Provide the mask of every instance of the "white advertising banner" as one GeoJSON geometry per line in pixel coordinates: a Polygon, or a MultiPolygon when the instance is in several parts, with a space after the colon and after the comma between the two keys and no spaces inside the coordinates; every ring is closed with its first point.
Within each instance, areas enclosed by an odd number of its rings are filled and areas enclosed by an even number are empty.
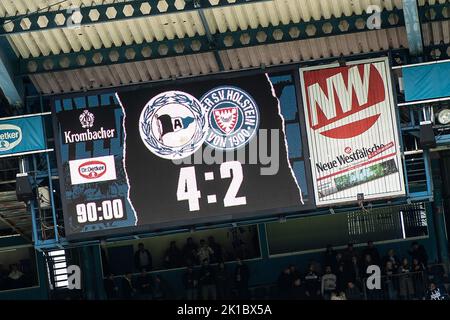
{"type": "Polygon", "coordinates": [[[98,182],[113,180],[117,179],[116,178],[116,171],[115,167],[114,156],[113,155],[109,156],[83,159],[69,161],[70,173],[72,186],[73,185],[98,182]]]}
{"type": "Polygon", "coordinates": [[[387,58],[382,58],[348,63],[344,66],[333,65],[305,68],[300,68],[300,74],[312,173],[316,205],[323,206],[357,201],[358,194],[363,196],[364,200],[385,198],[405,195],[405,188],[396,114],[388,62],[387,58]]]}

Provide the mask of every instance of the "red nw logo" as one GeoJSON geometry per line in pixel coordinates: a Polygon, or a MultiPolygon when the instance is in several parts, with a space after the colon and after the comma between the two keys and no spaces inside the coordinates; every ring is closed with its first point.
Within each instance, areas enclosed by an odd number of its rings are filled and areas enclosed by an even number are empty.
{"type": "Polygon", "coordinates": [[[359,135],[365,132],[373,126],[380,116],[380,113],[367,115],[363,115],[360,111],[374,106],[384,101],[386,97],[384,81],[380,73],[373,63],[359,65],[334,68],[305,72],[304,77],[306,92],[307,105],[309,113],[309,123],[311,128],[318,131],[321,135],[331,138],[338,139],[348,139],[359,135]],[[337,126],[328,126],[338,121],[337,126]]]}
{"type": "Polygon", "coordinates": [[[96,160],[92,160],[94,161],[89,161],[84,163],[79,166],[78,171],[81,176],[87,179],[96,179],[102,176],[106,173],[106,165],[104,162],[96,160]]]}

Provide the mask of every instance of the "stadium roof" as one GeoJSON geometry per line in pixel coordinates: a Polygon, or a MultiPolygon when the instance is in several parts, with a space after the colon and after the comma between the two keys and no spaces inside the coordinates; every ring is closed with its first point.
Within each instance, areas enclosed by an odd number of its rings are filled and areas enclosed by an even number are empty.
{"type": "MultiPolygon", "coordinates": [[[[70,92],[182,77],[195,76],[225,71],[255,68],[338,56],[381,51],[408,47],[408,42],[402,0],[369,1],[365,0],[133,0],[126,1],[76,0],[0,0],[0,15],[3,26],[0,33],[7,38],[17,58],[17,75],[23,77],[28,75],[39,91],[46,94],[70,92]],[[381,9],[381,29],[377,30],[367,22],[377,8],[381,9]]],[[[425,46],[450,42],[449,1],[419,0],[419,11],[425,46]]]]}

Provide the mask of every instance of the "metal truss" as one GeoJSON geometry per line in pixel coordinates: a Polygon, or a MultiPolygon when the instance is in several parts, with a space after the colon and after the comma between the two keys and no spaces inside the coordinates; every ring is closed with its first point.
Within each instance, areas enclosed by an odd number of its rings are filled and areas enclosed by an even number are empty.
{"type": "Polygon", "coordinates": [[[199,6],[203,9],[209,9],[268,1],[270,0],[136,0],[128,2],[117,2],[106,4],[91,6],[71,7],[57,10],[41,12],[32,12],[27,14],[4,18],[0,20],[0,35],[10,35],[38,31],[42,31],[54,29],[68,28],[74,25],[80,26],[93,25],[99,23],[110,22],[169,14],[183,13],[199,10],[199,6]]]}

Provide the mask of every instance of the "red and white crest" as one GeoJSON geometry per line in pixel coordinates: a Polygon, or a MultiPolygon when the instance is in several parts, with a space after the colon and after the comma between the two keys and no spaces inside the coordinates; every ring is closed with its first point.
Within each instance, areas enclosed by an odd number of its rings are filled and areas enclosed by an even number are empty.
{"type": "Polygon", "coordinates": [[[213,115],[216,123],[220,130],[226,134],[232,133],[235,128],[238,120],[238,112],[237,107],[227,107],[225,108],[217,109],[213,111],[213,115]]]}

